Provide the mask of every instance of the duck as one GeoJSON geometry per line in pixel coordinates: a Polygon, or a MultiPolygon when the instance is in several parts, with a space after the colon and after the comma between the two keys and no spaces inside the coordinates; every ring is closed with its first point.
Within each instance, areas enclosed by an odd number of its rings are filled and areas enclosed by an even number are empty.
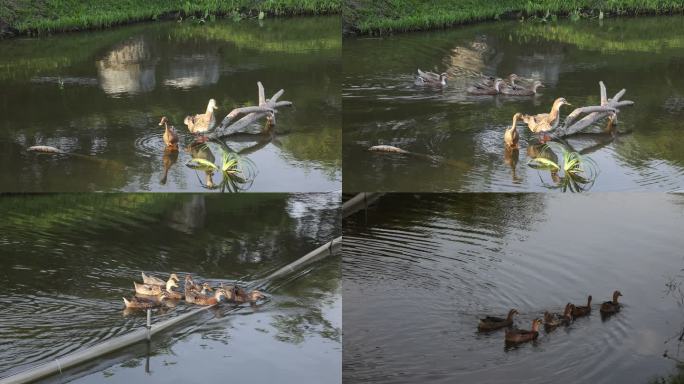
{"type": "MultiPolygon", "coordinates": [[[[138,283],[134,282],[135,291],[138,294],[149,296],[155,296],[159,295],[163,292],[163,288],[157,285],[143,284],[138,283]]],[[[179,287],[173,279],[174,278],[169,278],[165,285],[166,291],[171,291],[173,287],[179,287]]]]}
{"type": "Polygon", "coordinates": [[[585,306],[574,306],[573,310],[572,311],[572,316],[575,318],[585,316],[590,314],[591,310],[591,306],[592,296],[590,295],[588,296],[587,305],[585,306]]]}
{"type": "Polygon", "coordinates": [[[555,100],[549,113],[545,113],[534,115],[523,115],[522,119],[528,126],[531,131],[535,133],[547,132],[553,130],[558,126],[560,119],[560,115],[559,111],[562,106],[565,105],[571,106],[572,104],[568,103],[565,98],[562,97],[555,100]]]}
{"type": "Polygon", "coordinates": [[[545,86],[539,80],[535,80],[529,88],[518,85],[513,85],[515,84],[508,85],[501,87],[501,93],[505,95],[516,96],[531,96],[537,94],[537,88],[545,86]]]}
{"type": "Polygon", "coordinates": [[[443,86],[447,85],[447,74],[445,73],[438,74],[433,72],[424,72],[419,69],[417,71],[418,75],[416,80],[420,83],[425,84],[439,85],[443,86]]]}
{"type": "Polygon", "coordinates": [[[620,304],[618,302],[618,297],[622,296],[620,291],[616,290],[613,294],[613,297],[612,301],[607,301],[601,304],[600,309],[600,313],[603,315],[613,314],[619,312],[620,308],[620,304]]]}
{"type": "Polygon", "coordinates": [[[165,131],[163,135],[163,140],[167,148],[171,150],[178,151],[178,145],[179,139],[177,135],[173,126],[169,126],[167,117],[164,115],[159,123],[159,127],[163,125],[165,127],[165,131]]]}
{"type": "Polygon", "coordinates": [[[517,113],[513,115],[512,126],[506,130],[504,136],[504,142],[507,147],[513,149],[518,148],[519,136],[517,129],[517,121],[522,115],[521,113],[517,113]]]}
{"type": "Polygon", "coordinates": [[[130,309],[148,309],[156,307],[160,305],[162,301],[169,298],[166,292],[163,292],[158,295],[159,300],[155,300],[150,298],[133,297],[129,299],[123,297],[125,308],[130,309]]]}
{"type": "MultiPolygon", "coordinates": [[[[165,281],[154,276],[148,275],[147,275],[143,272],[141,272],[143,283],[148,285],[152,285],[165,286],[168,280],[165,281]]],[[[174,273],[170,273],[169,280],[172,279],[177,283],[179,280],[178,276],[174,273]]]]}
{"type": "Polygon", "coordinates": [[[510,330],[506,330],[505,337],[506,343],[521,343],[530,341],[534,340],[538,337],[539,333],[539,328],[542,323],[542,319],[534,319],[532,322],[532,326],[531,330],[522,330],[518,329],[510,330]]]}
{"type": "Polygon", "coordinates": [[[196,134],[206,132],[211,128],[212,128],[215,122],[214,110],[218,109],[215,99],[210,99],[207,106],[206,112],[202,114],[190,115],[184,119],[184,123],[188,128],[191,133],[196,134]]]}
{"type": "Polygon", "coordinates": [[[467,88],[466,93],[473,95],[495,95],[500,93],[501,86],[504,82],[501,78],[495,80],[493,85],[489,86],[482,84],[476,84],[471,86],[467,88]]]}
{"type": "MultiPolygon", "coordinates": [[[[483,79],[475,85],[480,85],[486,87],[493,87],[497,78],[492,76],[488,76],[482,75],[483,79]]],[[[508,76],[507,81],[503,79],[502,87],[505,86],[516,86],[515,81],[519,79],[517,75],[513,73],[508,76]]]]}
{"type": "Polygon", "coordinates": [[[264,299],[266,296],[261,292],[257,290],[253,290],[248,292],[242,288],[241,288],[236,285],[229,289],[223,289],[227,292],[226,296],[228,300],[238,303],[244,303],[248,302],[253,303],[257,302],[260,299],[264,299]]]}
{"type": "Polygon", "coordinates": [[[548,311],[544,313],[544,324],[547,331],[554,329],[561,325],[568,325],[572,319],[572,312],[574,305],[570,303],[567,303],[563,313],[549,313],[548,311]]]}
{"type": "Polygon", "coordinates": [[[218,304],[222,297],[226,297],[226,291],[222,289],[217,289],[213,296],[207,296],[195,291],[189,291],[186,295],[186,302],[194,304],[206,306],[209,305],[214,305],[218,304]]]}
{"type": "Polygon", "coordinates": [[[486,332],[500,329],[506,327],[513,325],[513,316],[519,312],[515,309],[511,309],[508,314],[506,318],[504,318],[489,316],[479,320],[478,331],[482,332],[486,332]]]}

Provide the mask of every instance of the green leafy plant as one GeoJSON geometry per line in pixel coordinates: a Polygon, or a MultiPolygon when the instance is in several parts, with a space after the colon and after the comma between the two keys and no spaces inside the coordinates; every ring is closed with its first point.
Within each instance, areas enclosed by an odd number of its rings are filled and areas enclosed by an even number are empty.
{"type": "MultiPolygon", "coordinates": [[[[217,184],[199,181],[203,187],[209,189],[219,189],[223,192],[237,192],[244,191],[250,188],[256,175],[256,167],[250,159],[244,157],[233,151],[223,142],[217,141],[218,147],[221,152],[221,161],[218,165],[211,161],[201,158],[194,158],[185,163],[186,167],[205,172],[210,180],[214,173],[219,173],[221,176],[221,181],[217,184]]],[[[206,144],[202,144],[206,149],[210,149],[206,144]]]]}
{"type": "Polygon", "coordinates": [[[548,184],[541,180],[547,186],[551,188],[559,188],[564,192],[568,190],[572,192],[579,192],[588,190],[592,187],[599,173],[598,166],[594,160],[577,152],[570,151],[565,147],[557,143],[549,143],[544,146],[543,154],[545,149],[551,151],[555,154],[559,151],[562,155],[562,165],[547,157],[540,156],[530,160],[527,166],[540,170],[549,170],[554,184],[548,184]]]}

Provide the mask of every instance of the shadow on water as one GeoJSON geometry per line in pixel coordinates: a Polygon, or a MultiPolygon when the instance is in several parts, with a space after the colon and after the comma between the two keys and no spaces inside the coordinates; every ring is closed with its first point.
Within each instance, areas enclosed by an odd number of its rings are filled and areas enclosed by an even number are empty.
{"type": "Polygon", "coordinates": [[[282,88],[295,106],[280,111],[276,131],[279,139],[264,143],[261,137],[236,142],[227,137],[224,143],[238,151],[251,146],[250,158],[261,170],[260,175],[248,189],[252,191],[300,191],[303,184],[312,191],[338,190],[341,179],[341,130],[340,63],[341,37],[332,26],[340,20],[334,17],[307,17],[236,23],[225,21],[202,24],[167,22],[147,23],[106,31],[32,39],[16,39],[1,42],[2,50],[14,52],[0,59],[0,112],[3,116],[0,137],[1,160],[0,181],[4,191],[88,191],[95,190],[154,191],[205,190],[190,169],[178,165],[189,161],[190,155],[181,151],[177,165],[166,161],[161,129],[155,123],[164,114],[176,128],[183,147],[194,139],[183,124],[184,116],[203,112],[210,97],[217,100],[221,118],[235,107],[255,105],[257,93],[256,83],[261,80],[269,95],[282,88]],[[38,156],[25,150],[34,144],[57,147],[68,155],[38,156]]]}
{"type": "MultiPolygon", "coordinates": [[[[519,164],[512,171],[503,146],[504,130],[510,126],[512,117],[517,112],[532,114],[548,112],[554,99],[564,97],[575,106],[596,105],[598,101],[598,82],[603,79],[611,96],[623,87],[627,89],[627,98],[636,102],[634,106],[622,108],[617,129],[621,134],[607,140],[609,135],[582,135],[567,137],[567,143],[580,153],[584,148],[593,147],[592,156],[601,172],[592,191],[645,190],[670,191],[680,189],[684,183],[684,159],[678,151],[684,139],[680,126],[684,85],[678,75],[682,67],[682,39],[677,32],[683,16],[571,22],[567,20],[547,24],[511,22],[488,23],[448,30],[406,34],[381,38],[345,39],[343,59],[344,139],[343,157],[348,175],[344,181],[344,190],[416,191],[416,186],[425,191],[545,191],[536,171],[519,164]],[[506,76],[511,73],[541,80],[546,86],[536,97],[468,96],[465,91],[479,73],[506,76]],[[459,163],[459,167],[417,161],[401,156],[379,156],[366,150],[374,145],[392,145],[411,152],[438,156],[459,163]],[[449,73],[449,83],[445,88],[417,87],[413,84],[416,68],[449,73]]],[[[519,123],[521,155],[536,138],[524,124],[519,123]]],[[[563,119],[571,110],[561,109],[563,119]]]]}
{"type": "Polygon", "coordinates": [[[355,304],[344,308],[343,381],[348,382],[408,383],[417,382],[449,383],[454,382],[503,383],[646,382],[676,372],[676,361],[663,357],[665,350],[675,359],[683,359],[676,346],[682,329],[681,303],[665,292],[665,283],[681,280],[683,242],[677,232],[684,221],[684,195],[621,194],[565,195],[537,194],[392,194],[383,196],[365,212],[358,212],[344,221],[343,271],[345,300],[355,304]],[[545,311],[561,312],[567,302],[585,306],[588,294],[593,296],[591,315],[577,319],[568,326],[541,332],[537,341],[506,348],[503,330],[486,333],[477,332],[478,319],[487,316],[504,316],[512,307],[518,310],[514,325],[528,330],[533,319],[542,318],[545,311]],[[621,312],[602,319],[598,308],[617,288],[623,293],[621,312]]]}
{"type": "MultiPolygon", "coordinates": [[[[144,313],[123,314],[121,297],[133,295],[132,282],[140,280],[140,270],[162,277],[171,270],[215,283],[233,281],[249,282],[262,278],[340,234],[338,214],[340,196],[335,194],[264,194],[224,198],[212,195],[144,194],[88,195],[6,196],[0,199],[0,205],[7,214],[0,227],[0,285],[4,293],[0,303],[6,309],[0,317],[0,339],[5,352],[0,353],[0,376],[6,376],[139,328],[146,322],[144,313]]],[[[53,381],[77,379],[88,382],[106,377],[117,382],[143,381],[146,366],[159,381],[181,377],[191,381],[199,377],[218,379],[228,374],[237,379],[262,381],[277,371],[285,382],[324,381],[339,370],[341,355],[341,295],[339,285],[339,259],[332,258],[286,278],[271,283],[266,289],[268,300],[262,305],[238,309],[225,305],[187,321],[155,338],[147,351],[143,343],[57,376],[53,381]],[[303,367],[302,372],[289,370],[289,366],[303,367]]],[[[154,322],[184,313],[193,307],[181,302],[174,307],[154,310],[154,322]]]]}

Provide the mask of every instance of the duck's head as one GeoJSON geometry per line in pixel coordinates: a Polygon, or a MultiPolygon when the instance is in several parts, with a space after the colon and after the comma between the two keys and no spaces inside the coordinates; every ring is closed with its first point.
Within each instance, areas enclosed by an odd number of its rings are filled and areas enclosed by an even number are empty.
{"type": "Polygon", "coordinates": [[[619,290],[615,290],[617,291],[614,291],[613,296],[613,302],[617,302],[618,301],[618,297],[622,296],[621,292],[619,290]]]}
{"type": "Polygon", "coordinates": [[[587,306],[590,306],[592,301],[592,297],[590,294],[588,297],[587,303],[588,302],[587,306]]]}
{"type": "Polygon", "coordinates": [[[218,109],[217,104],[215,100],[216,99],[210,99],[207,106],[207,112],[210,112],[214,110],[218,109]]]}
{"type": "Polygon", "coordinates": [[[532,88],[536,93],[537,88],[544,87],[545,87],[541,81],[539,80],[535,80],[533,83],[532,88]]]}
{"type": "Polygon", "coordinates": [[[518,314],[518,311],[515,309],[511,309],[508,314],[508,318],[510,321],[514,315],[518,314]]]}
{"type": "Polygon", "coordinates": [[[557,100],[553,103],[559,107],[563,105],[567,105],[569,106],[573,105],[569,103],[565,98],[561,97],[562,98],[555,99],[557,100]]]}
{"type": "Polygon", "coordinates": [[[176,282],[180,281],[176,273],[171,273],[169,278],[175,280],[176,282]]]}
{"type": "Polygon", "coordinates": [[[170,297],[167,291],[162,291],[159,296],[159,300],[161,301],[165,300],[170,299],[170,297]]]}
{"type": "Polygon", "coordinates": [[[515,113],[513,117],[514,121],[515,120],[522,118],[523,114],[518,112],[519,113],[515,113]]]}
{"type": "Polygon", "coordinates": [[[543,323],[542,319],[536,318],[538,319],[534,319],[532,323],[532,330],[536,331],[543,323]]]}
{"type": "Polygon", "coordinates": [[[161,126],[166,124],[167,122],[168,124],[168,118],[166,116],[162,116],[162,117],[158,125],[161,126]]]}
{"type": "Polygon", "coordinates": [[[499,92],[501,86],[504,82],[501,78],[497,78],[494,83],[494,87],[497,92],[499,92]]]}
{"type": "Polygon", "coordinates": [[[213,290],[210,285],[210,284],[206,282],[202,284],[202,290],[205,291],[209,291],[209,292],[213,291],[213,290]]]}
{"type": "Polygon", "coordinates": [[[218,301],[220,301],[222,297],[227,297],[227,294],[225,290],[223,289],[217,289],[214,296],[218,301]]]}
{"type": "Polygon", "coordinates": [[[519,79],[519,77],[514,73],[513,73],[509,75],[509,81],[513,82],[519,79]]]}
{"type": "Polygon", "coordinates": [[[266,297],[264,294],[257,290],[253,290],[249,295],[250,297],[250,301],[255,302],[261,299],[265,299],[266,297]]]}
{"type": "Polygon", "coordinates": [[[170,288],[178,287],[177,283],[171,278],[170,277],[166,284],[166,290],[169,291],[172,289],[170,288]]]}
{"type": "Polygon", "coordinates": [[[440,74],[440,81],[445,84],[447,80],[447,74],[448,73],[444,72],[440,74]]]}

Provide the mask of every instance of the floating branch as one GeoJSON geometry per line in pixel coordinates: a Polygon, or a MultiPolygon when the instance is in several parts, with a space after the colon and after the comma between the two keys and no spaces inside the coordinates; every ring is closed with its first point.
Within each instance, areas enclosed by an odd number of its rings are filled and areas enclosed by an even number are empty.
{"type": "Polygon", "coordinates": [[[606,117],[610,119],[610,123],[613,124],[617,122],[617,115],[620,111],[621,107],[634,105],[634,101],[619,101],[626,92],[625,88],[621,90],[611,99],[607,99],[607,92],[604,83],[601,81],[599,82],[600,90],[601,106],[591,106],[581,107],[574,110],[567,116],[564,122],[551,136],[557,138],[572,135],[585,129],[596,122],[606,117]],[[584,117],[577,121],[581,114],[586,114],[584,117]]]}
{"type": "Polygon", "coordinates": [[[251,124],[263,118],[267,119],[267,129],[276,125],[276,118],[277,108],[291,106],[293,102],[287,101],[277,101],[285,93],[282,89],[277,92],[269,99],[265,99],[265,91],[261,82],[257,82],[258,90],[258,106],[245,107],[233,109],[222,121],[220,125],[211,133],[207,135],[208,138],[214,139],[242,132],[251,124]],[[239,115],[245,115],[238,120],[234,121],[239,115]]]}

